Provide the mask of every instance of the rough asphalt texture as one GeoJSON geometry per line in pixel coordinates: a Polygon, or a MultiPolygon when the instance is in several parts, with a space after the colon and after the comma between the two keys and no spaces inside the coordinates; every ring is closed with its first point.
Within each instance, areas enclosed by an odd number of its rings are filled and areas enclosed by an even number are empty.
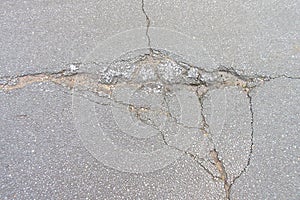
{"type": "MultiPolygon", "coordinates": [[[[0,199],[224,199],[300,199],[299,158],[300,106],[300,49],[300,7],[298,2],[290,0],[276,1],[187,1],[87,1],[65,1],[2,1],[0,8],[1,49],[0,54],[0,120],[1,145],[0,186],[0,199]],[[188,141],[175,141],[175,146],[182,155],[170,164],[158,170],[142,173],[124,172],[106,165],[84,144],[73,112],[74,100],[71,89],[75,87],[93,89],[95,81],[93,77],[81,85],[72,79],[81,80],[81,74],[101,72],[107,76],[106,65],[119,57],[119,62],[107,71],[119,81],[107,85],[115,87],[127,78],[121,76],[129,58],[134,58],[149,47],[179,55],[176,59],[170,58],[171,62],[183,61],[180,66],[187,70],[187,75],[179,76],[177,84],[180,89],[184,87],[197,88],[201,113],[201,136],[193,138],[194,143],[187,149],[181,149],[188,141]],[[201,77],[191,78],[195,73],[201,77]],[[132,50],[134,55],[127,55],[132,50]]],[[[176,115],[177,102],[170,99],[167,113],[176,115]]],[[[160,73],[175,76],[173,72],[179,69],[175,65],[165,65],[167,70],[171,66],[175,69],[160,73]]],[[[164,134],[164,145],[171,147],[174,141],[164,134]]],[[[138,73],[150,74],[146,64],[138,73]]],[[[140,121],[148,116],[138,114],[140,121]]],[[[105,89],[96,90],[101,96],[105,89]]],[[[137,108],[135,104],[132,108],[137,114],[137,108]]],[[[103,84],[106,79],[99,75],[103,84]]],[[[117,142],[123,137],[115,136],[117,142]]],[[[158,117],[155,113],[150,118],[158,117]]]]}

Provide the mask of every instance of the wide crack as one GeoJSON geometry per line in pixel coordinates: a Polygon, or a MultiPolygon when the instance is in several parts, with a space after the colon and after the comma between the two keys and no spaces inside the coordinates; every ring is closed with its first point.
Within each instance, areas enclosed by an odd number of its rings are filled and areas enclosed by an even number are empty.
{"type": "MultiPolygon", "coordinates": [[[[5,77],[0,77],[0,91],[8,92],[20,89],[35,83],[40,83],[51,82],[69,89],[74,89],[75,85],[78,91],[85,91],[92,92],[94,95],[102,97],[127,108],[129,112],[135,113],[136,118],[147,125],[151,126],[160,132],[164,144],[177,150],[187,155],[200,165],[202,169],[208,173],[215,181],[223,181],[226,195],[226,199],[230,199],[231,188],[234,184],[247,170],[250,164],[253,151],[254,127],[254,117],[251,91],[265,82],[274,80],[278,78],[300,79],[299,77],[293,77],[282,75],[274,77],[266,76],[245,76],[231,68],[221,67],[211,71],[206,70],[181,61],[176,60],[160,51],[151,49],[152,54],[146,54],[133,61],[135,67],[129,77],[125,77],[123,73],[113,73],[113,67],[107,70],[100,76],[90,73],[76,71],[85,64],[77,63],[75,69],[73,63],[68,70],[67,68],[58,72],[48,72],[5,77]],[[164,134],[151,119],[142,114],[151,112],[164,115],[172,121],[176,125],[191,129],[195,129],[199,127],[190,127],[180,122],[171,113],[166,97],[166,93],[164,93],[164,100],[166,104],[167,110],[154,110],[148,107],[139,107],[113,98],[112,91],[117,87],[127,84],[135,84],[140,85],[159,83],[165,90],[168,86],[177,85],[190,88],[198,96],[201,110],[202,123],[200,129],[203,134],[207,136],[212,144],[213,148],[209,150],[209,154],[213,162],[212,163],[220,174],[217,176],[202,163],[208,160],[201,158],[191,152],[169,144],[164,134]],[[210,91],[231,86],[237,86],[243,91],[249,100],[249,108],[251,115],[251,138],[249,148],[249,153],[247,163],[237,176],[233,178],[232,182],[229,182],[228,175],[223,162],[219,157],[219,154],[213,141],[213,137],[209,129],[209,125],[203,113],[203,102],[205,94],[210,91]],[[153,75],[153,80],[144,82],[139,79],[139,75],[145,70],[146,65],[149,69],[154,68],[153,75]],[[168,68],[167,62],[172,65],[177,73],[172,77],[165,77],[165,72],[157,66],[161,65],[168,68]],[[109,73],[109,78],[102,78],[105,73],[109,73]]],[[[122,60],[121,63],[132,62],[132,60],[122,60]]],[[[103,104],[92,99],[88,99],[93,102],[103,104]]],[[[83,95],[82,96],[87,99],[89,98],[83,95]]]]}

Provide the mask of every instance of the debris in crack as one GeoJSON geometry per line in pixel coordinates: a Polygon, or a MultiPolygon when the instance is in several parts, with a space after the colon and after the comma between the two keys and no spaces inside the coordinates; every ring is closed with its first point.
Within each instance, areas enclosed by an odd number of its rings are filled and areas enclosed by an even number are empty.
{"type": "Polygon", "coordinates": [[[197,90],[198,99],[200,104],[201,109],[201,113],[202,121],[201,130],[204,134],[206,136],[210,136],[209,131],[209,126],[204,115],[203,110],[204,109],[203,104],[203,100],[204,96],[208,91],[208,89],[206,88],[203,89],[203,87],[199,87],[197,90]]]}
{"type": "Polygon", "coordinates": [[[71,89],[73,89],[75,85],[78,86],[83,86],[87,90],[99,93],[101,92],[105,94],[111,94],[111,86],[97,83],[93,81],[92,75],[87,73],[79,73],[72,70],[62,70],[58,72],[53,72],[51,73],[47,72],[43,73],[29,74],[17,76],[7,77],[2,77],[0,81],[0,90],[6,91],[6,92],[14,90],[23,88],[29,85],[36,83],[40,83],[51,82],[62,86],[71,89]]]}
{"type": "Polygon", "coordinates": [[[219,172],[221,178],[224,183],[224,187],[226,195],[226,199],[229,200],[230,198],[230,191],[232,184],[231,185],[228,181],[228,176],[225,168],[223,163],[219,158],[219,157],[218,153],[216,149],[214,149],[210,151],[210,154],[212,158],[214,161],[214,163],[219,172]]]}
{"type": "Polygon", "coordinates": [[[247,93],[251,89],[264,82],[276,78],[264,77],[265,76],[249,77],[240,75],[232,69],[222,68],[216,70],[210,71],[185,63],[176,59],[172,55],[162,51],[154,50],[152,55],[146,54],[137,58],[113,62],[107,69],[98,76],[98,80],[95,80],[95,75],[77,72],[78,66],[74,64],[69,69],[51,73],[48,72],[0,78],[0,89],[7,90],[7,91],[24,87],[25,86],[37,82],[53,82],[70,88],[74,88],[74,80],[79,84],[85,85],[85,81],[95,86],[100,85],[108,90],[113,86],[120,84],[133,84],[152,83],[164,85],[184,85],[197,88],[201,88],[201,94],[198,91],[198,95],[201,95],[207,91],[210,90],[232,86],[238,86],[247,93]]]}
{"type": "Polygon", "coordinates": [[[210,90],[232,86],[237,86],[246,92],[250,89],[259,85],[268,79],[268,77],[259,76],[255,77],[250,77],[239,75],[231,69],[222,68],[210,71],[191,65],[181,61],[173,55],[163,51],[157,50],[153,50],[153,54],[151,55],[146,54],[135,59],[122,60],[122,68],[117,62],[113,63],[103,74],[100,78],[99,81],[104,84],[129,83],[141,83],[146,82],[151,83],[157,83],[167,85],[184,85],[192,87],[204,87],[210,90]]]}
{"type": "Polygon", "coordinates": [[[34,83],[43,82],[52,82],[66,86],[71,88],[75,85],[74,84],[73,76],[77,74],[66,70],[62,70],[62,71],[51,73],[40,73],[23,75],[19,76],[9,77],[3,77],[1,82],[0,85],[0,89],[2,89],[6,91],[8,91],[16,89],[20,89],[26,86],[34,83]]]}

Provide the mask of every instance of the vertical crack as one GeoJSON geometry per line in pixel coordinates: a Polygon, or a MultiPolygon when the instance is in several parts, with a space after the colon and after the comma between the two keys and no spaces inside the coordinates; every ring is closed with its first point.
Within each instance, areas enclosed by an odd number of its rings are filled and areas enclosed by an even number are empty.
{"type": "Polygon", "coordinates": [[[228,175],[225,168],[224,164],[220,158],[219,157],[218,151],[215,149],[211,151],[210,150],[210,155],[213,160],[216,167],[219,172],[220,176],[224,183],[224,187],[226,195],[226,197],[225,195],[226,200],[230,200],[231,190],[232,187],[237,179],[239,179],[247,170],[250,164],[253,151],[254,139],[254,115],[253,108],[252,97],[250,94],[250,88],[248,92],[247,91],[247,96],[249,100],[249,108],[251,115],[251,123],[250,121],[251,127],[251,142],[248,157],[247,163],[245,166],[238,175],[239,176],[234,177],[231,183],[230,183],[228,179],[228,175]]]}
{"type": "Polygon", "coordinates": [[[213,148],[214,149],[210,150],[209,154],[213,161],[213,165],[215,166],[219,173],[219,174],[218,178],[224,182],[225,198],[227,200],[231,199],[230,198],[230,191],[231,185],[228,181],[228,175],[226,171],[225,167],[223,163],[220,159],[214,143],[209,130],[209,125],[204,114],[204,110],[203,99],[207,91],[201,93],[198,89],[197,93],[199,101],[201,108],[202,123],[202,127],[201,129],[204,133],[209,139],[213,146],[213,148]]]}
{"type": "Polygon", "coordinates": [[[144,0],[142,0],[142,11],[145,16],[147,25],[146,31],[146,35],[148,42],[148,46],[150,53],[151,56],[153,54],[153,50],[151,46],[151,42],[149,34],[149,30],[150,24],[151,24],[150,19],[145,10],[144,5],[145,7],[144,0]]]}
{"type": "Polygon", "coordinates": [[[247,93],[247,96],[249,100],[249,108],[251,115],[251,123],[250,121],[251,129],[251,142],[248,157],[247,163],[246,165],[239,174],[238,176],[234,177],[234,178],[232,182],[229,186],[228,191],[228,199],[230,199],[230,197],[231,189],[237,179],[239,179],[247,170],[250,165],[251,159],[253,153],[254,139],[254,114],[253,107],[252,96],[250,94],[250,89],[247,93]]]}
{"type": "Polygon", "coordinates": [[[210,155],[213,159],[216,167],[220,174],[220,176],[223,182],[224,182],[225,196],[226,194],[225,198],[228,200],[230,199],[230,189],[232,185],[228,181],[228,175],[226,171],[225,167],[223,163],[220,159],[218,153],[216,149],[212,149],[214,150],[210,151],[210,155]]]}
{"type": "Polygon", "coordinates": [[[200,110],[201,108],[200,112],[202,119],[202,124],[200,129],[206,137],[208,137],[209,140],[215,149],[215,145],[214,143],[209,129],[209,125],[206,119],[204,112],[204,104],[203,106],[204,102],[203,103],[204,99],[204,96],[207,94],[208,90],[204,91],[205,92],[200,92],[200,90],[197,90],[198,99],[200,106],[200,110]]]}
{"type": "Polygon", "coordinates": [[[210,142],[213,144],[214,149],[210,151],[210,156],[213,160],[214,163],[213,163],[217,170],[218,170],[220,179],[224,182],[225,198],[226,200],[230,200],[231,190],[232,187],[236,180],[240,178],[241,177],[243,173],[245,173],[248,168],[249,167],[253,151],[254,139],[254,115],[253,108],[252,97],[250,93],[256,86],[249,87],[247,83],[243,90],[246,91],[247,98],[249,99],[249,108],[251,115],[251,119],[250,123],[251,129],[251,134],[249,152],[248,156],[247,163],[244,167],[236,177],[234,177],[232,181],[229,181],[229,178],[225,167],[223,161],[219,158],[219,154],[214,143],[209,130],[209,125],[207,121],[203,111],[204,111],[203,99],[207,91],[201,91],[198,87],[197,93],[199,100],[199,101],[201,108],[202,123],[202,127],[201,129],[204,134],[209,137],[210,142]]]}

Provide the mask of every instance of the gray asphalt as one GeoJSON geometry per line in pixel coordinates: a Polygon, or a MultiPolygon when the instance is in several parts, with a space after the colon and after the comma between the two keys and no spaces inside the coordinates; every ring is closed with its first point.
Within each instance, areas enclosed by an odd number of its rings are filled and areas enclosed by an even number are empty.
{"type": "Polygon", "coordinates": [[[300,101],[300,7],[298,2],[293,0],[231,1],[120,1],[5,1],[0,2],[0,114],[0,161],[0,199],[300,199],[299,163],[300,101]]]}

